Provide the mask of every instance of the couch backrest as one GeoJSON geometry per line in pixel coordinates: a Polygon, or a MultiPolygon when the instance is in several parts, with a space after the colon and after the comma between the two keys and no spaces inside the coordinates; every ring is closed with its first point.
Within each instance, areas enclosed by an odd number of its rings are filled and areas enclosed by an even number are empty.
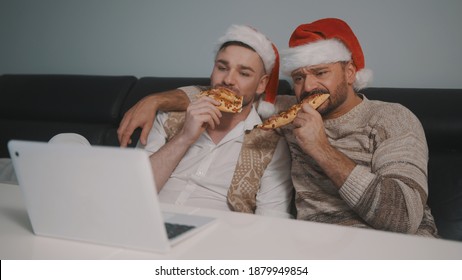
{"type": "Polygon", "coordinates": [[[116,136],[116,130],[119,124],[121,107],[131,89],[138,80],[132,76],[96,76],[74,75],[1,75],[0,83],[0,157],[8,157],[7,142],[11,139],[46,141],[58,133],[71,132],[82,134],[93,144],[118,143],[113,141],[116,136]]]}

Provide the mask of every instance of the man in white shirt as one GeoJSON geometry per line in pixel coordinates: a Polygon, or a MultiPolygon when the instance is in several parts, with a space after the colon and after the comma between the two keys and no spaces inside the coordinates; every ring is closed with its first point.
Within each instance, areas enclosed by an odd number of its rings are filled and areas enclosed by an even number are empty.
{"type": "Polygon", "coordinates": [[[285,140],[274,133],[254,130],[251,128],[262,122],[253,104],[260,101],[259,108],[264,108],[264,102],[271,102],[277,88],[279,62],[276,48],[264,35],[247,26],[232,25],[219,42],[211,78],[211,88],[224,87],[243,97],[243,110],[238,113],[230,113],[220,112],[217,108],[218,102],[209,97],[202,97],[192,102],[185,113],[161,113],[155,118],[154,129],[150,132],[146,145],[141,147],[152,153],[150,157],[161,201],[181,205],[185,205],[285,217],[289,216],[292,188],[290,173],[290,154],[285,140]],[[265,100],[260,100],[260,96],[266,91],[265,100]],[[177,132],[171,134],[171,129],[177,132]],[[254,132],[246,133],[249,129],[254,132]]]}

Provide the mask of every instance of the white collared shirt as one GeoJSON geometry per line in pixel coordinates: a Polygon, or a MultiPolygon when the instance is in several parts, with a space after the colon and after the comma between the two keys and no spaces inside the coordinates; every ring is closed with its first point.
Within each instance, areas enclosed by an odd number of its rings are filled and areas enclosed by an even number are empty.
{"type": "MultiPolygon", "coordinates": [[[[203,133],[199,138],[189,149],[159,193],[160,200],[165,203],[217,209],[229,211],[227,200],[227,195],[242,146],[245,130],[251,129],[262,121],[253,107],[250,113],[246,120],[240,123],[235,127],[217,144],[212,141],[207,132],[203,133]]],[[[257,205],[256,214],[289,217],[290,203],[293,189],[290,176],[290,154],[285,140],[281,137],[272,159],[261,179],[261,187],[257,195],[257,205]]],[[[168,113],[158,112],[153,128],[148,137],[148,144],[144,147],[148,152],[153,153],[166,143],[166,133],[163,125],[168,117],[168,113]]]]}

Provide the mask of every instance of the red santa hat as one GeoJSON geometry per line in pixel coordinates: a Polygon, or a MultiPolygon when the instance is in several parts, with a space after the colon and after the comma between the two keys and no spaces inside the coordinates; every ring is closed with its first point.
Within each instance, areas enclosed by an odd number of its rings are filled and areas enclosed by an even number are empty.
{"type": "Polygon", "coordinates": [[[358,90],[365,88],[372,79],[372,71],[365,68],[365,61],[361,46],[357,38],[347,23],[339,19],[333,18],[326,18],[306,24],[303,24],[297,27],[291,36],[289,42],[289,49],[281,52],[282,61],[281,65],[283,73],[289,75],[292,71],[302,67],[310,66],[320,64],[352,60],[357,70],[354,88],[358,90]]]}
{"type": "Polygon", "coordinates": [[[273,43],[264,35],[251,27],[243,25],[232,25],[227,31],[225,35],[218,40],[216,51],[216,53],[225,42],[236,41],[241,42],[253,48],[262,59],[266,72],[269,76],[269,81],[266,87],[264,98],[260,99],[260,103],[258,105],[258,112],[264,119],[275,113],[274,103],[277,93],[279,81],[279,54],[277,49],[273,43]]]}

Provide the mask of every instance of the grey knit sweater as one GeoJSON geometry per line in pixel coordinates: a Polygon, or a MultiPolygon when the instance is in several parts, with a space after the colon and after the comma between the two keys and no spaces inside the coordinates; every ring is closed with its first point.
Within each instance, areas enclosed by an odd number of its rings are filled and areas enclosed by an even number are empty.
{"type": "Polygon", "coordinates": [[[421,123],[412,112],[399,104],[369,100],[361,94],[363,101],[348,113],[336,119],[324,121],[326,133],[331,144],[351,159],[355,161],[357,165],[340,190],[335,187],[316,163],[299,148],[292,131],[292,124],[281,129],[289,144],[292,158],[292,178],[296,193],[297,219],[335,224],[378,229],[389,231],[431,236],[437,236],[437,230],[429,208],[426,203],[428,194],[427,175],[428,150],[424,132],[421,123]]]}

